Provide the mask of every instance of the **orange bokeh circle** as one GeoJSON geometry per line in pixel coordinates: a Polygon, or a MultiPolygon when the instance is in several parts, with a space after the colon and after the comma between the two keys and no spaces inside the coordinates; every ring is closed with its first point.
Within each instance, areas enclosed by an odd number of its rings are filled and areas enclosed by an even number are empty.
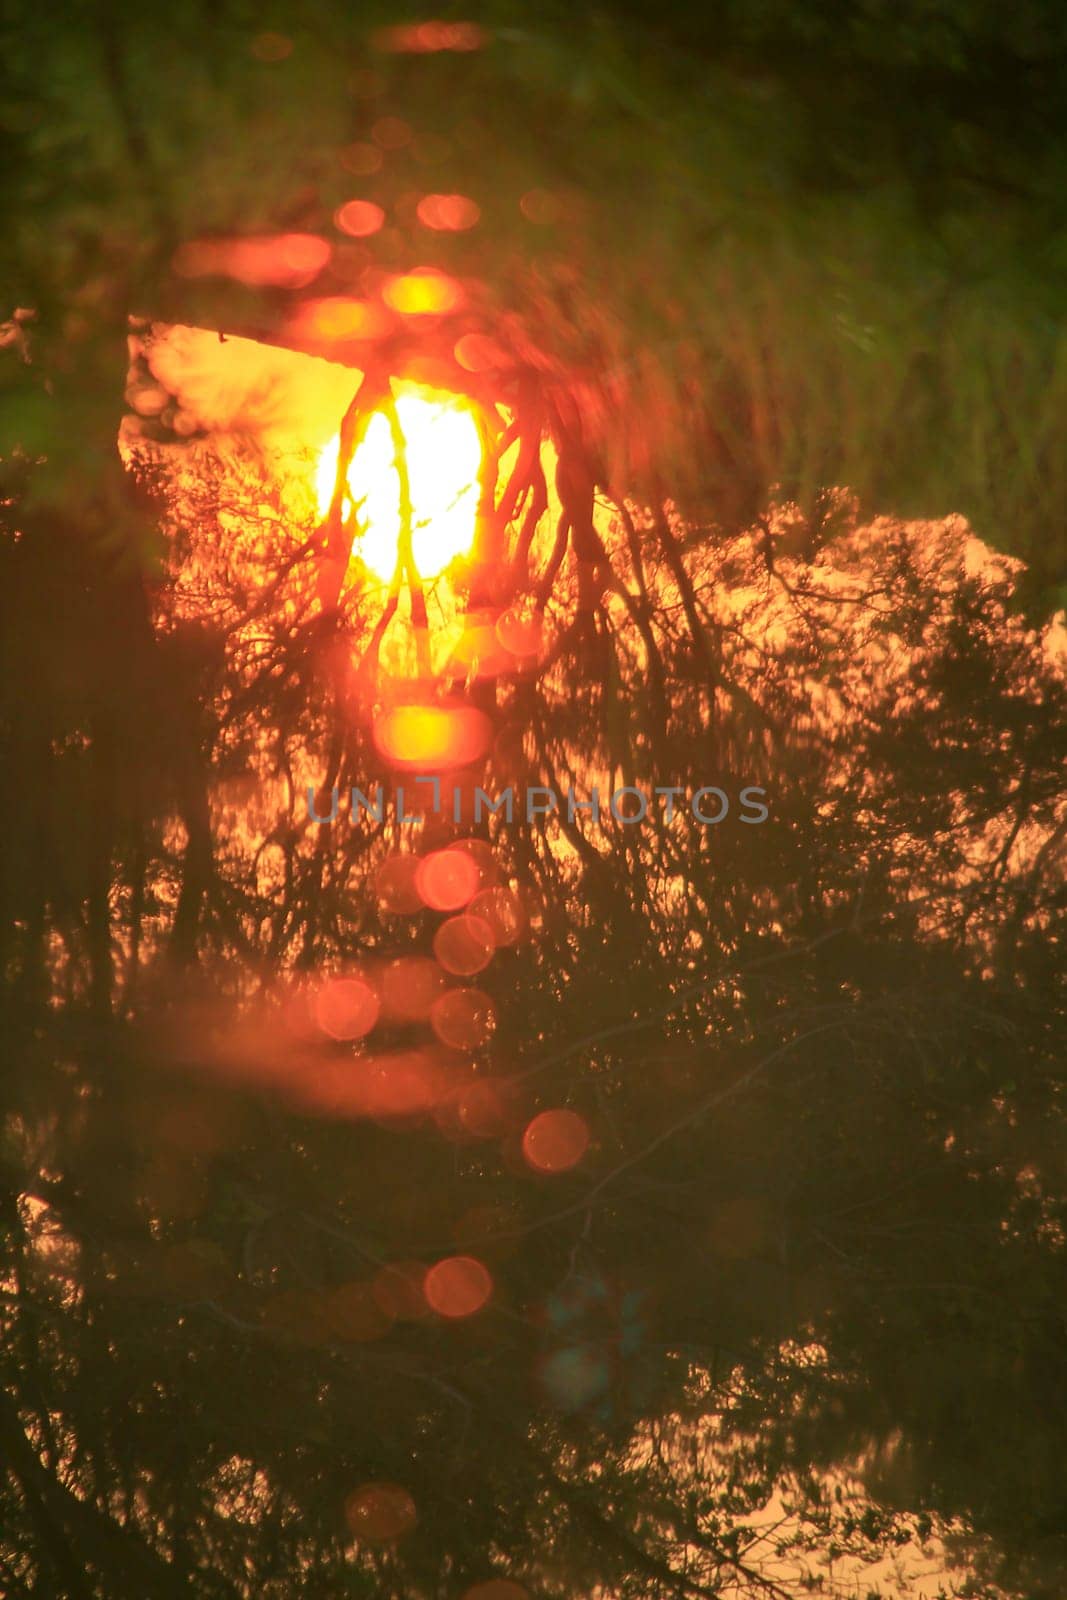
{"type": "Polygon", "coordinates": [[[424,226],[433,230],[451,232],[464,231],[475,226],[480,218],[480,207],[470,198],[461,194],[448,194],[434,193],[422,196],[416,208],[418,220],[424,226]]]}
{"type": "Polygon", "coordinates": [[[525,1129],[522,1142],[523,1155],[530,1166],[541,1172],[556,1173],[568,1170],[577,1165],[587,1150],[590,1138],[589,1130],[584,1118],[574,1111],[566,1109],[552,1109],[543,1112],[534,1117],[525,1129]]]}
{"type": "Polygon", "coordinates": [[[412,1496],[401,1486],[390,1483],[366,1483],[346,1497],[344,1505],[345,1520],[355,1537],[371,1543],[385,1543],[398,1539],[413,1529],[418,1521],[416,1507],[412,1496]]]}
{"type": "Polygon", "coordinates": [[[416,884],[419,861],[413,855],[397,854],[387,859],[379,870],[376,879],[376,893],[381,910],[391,915],[408,915],[420,912],[424,906],[416,884]]]}
{"type": "Polygon", "coordinates": [[[369,236],[379,231],[384,224],[385,214],[380,206],[372,202],[357,199],[348,202],[339,207],[335,214],[335,223],[339,230],[353,237],[361,238],[369,236]]]}
{"type": "Polygon", "coordinates": [[[442,969],[456,976],[467,977],[483,971],[491,961],[495,948],[495,940],[489,923],[483,918],[468,914],[462,914],[450,918],[442,924],[434,938],[434,953],[442,969]]]}
{"type": "Polygon", "coordinates": [[[363,1037],[372,1030],[379,1017],[380,1001],[374,990],[361,978],[350,977],[329,979],[316,994],[313,1004],[314,1018],[320,1030],[336,1040],[347,1041],[363,1037]]]}
{"type": "Polygon", "coordinates": [[[436,911],[453,911],[465,906],[479,889],[480,875],[477,863],[463,850],[447,848],[429,854],[420,861],[416,873],[416,888],[425,905],[436,911]]]}
{"type": "Polygon", "coordinates": [[[471,1256],[457,1255],[440,1260],[427,1272],[423,1287],[427,1303],[441,1316],[452,1319],[461,1319],[472,1315],[483,1308],[492,1294],[493,1284],[491,1275],[483,1263],[471,1256]]]}
{"type": "Polygon", "coordinates": [[[456,988],[447,990],[434,1001],[430,1013],[430,1021],[434,1031],[443,1044],[455,1050],[475,1050],[488,1040],[495,1024],[495,1008],[489,996],[477,988],[456,988]]]}
{"type": "Polygon", "coordinates": [[[470,914],[482,918],[489,925],[497,948],[514,944],[521,938],[527,927],[527,916],[521,901],[513,891],[502,886],[494,886],[481,891],[472,899],[468,908],[470,914]]]}

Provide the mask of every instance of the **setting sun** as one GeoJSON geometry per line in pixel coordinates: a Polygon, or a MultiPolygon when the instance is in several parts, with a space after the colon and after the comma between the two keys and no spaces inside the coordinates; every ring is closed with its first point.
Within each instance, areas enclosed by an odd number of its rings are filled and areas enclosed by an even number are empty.
{"type": "MultiPolygon", "coordinates": [[[[437,577],[456,556],[467,553],[473,541],[479,493],[478,481],[481,464],[481,443],[475,417],[464,401],[431,389],[410,390],[397,395],[397,413],[405,441],[413,514],[413,554],[418,571],[423,578],[437,577]]],[[[366,436],[355,453],[348,475],[348,490],[358,530],[351,548],[366,566],[383,579],[391,578],[396,566],[400,523],[398,478],[389,421],[378,412],[371,419],[366,436]]],[[[335,435],[320,452],[314,481],[320,514],[325,515],[332,498],[340,439],[335,435]]]]}

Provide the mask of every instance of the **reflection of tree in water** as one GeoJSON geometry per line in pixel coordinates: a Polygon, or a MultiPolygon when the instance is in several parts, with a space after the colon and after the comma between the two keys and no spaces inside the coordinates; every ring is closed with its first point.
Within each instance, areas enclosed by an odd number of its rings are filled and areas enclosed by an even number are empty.
{"type": "Polygon", "coordinates": [[[607,7],[400,26],[371,41],[351,5],[256,19],[220,0],[171,14],[117,1],[60,29],[42,6],[4,33],[5,134],[0,413],[23,453],[3,451],[0,734],[5,1073],[0,1228],[0,1591],[32,1597],[434,1595],[448,1600],[780,1594],[932,1591],[941,1580],[945,1534],[1009,1595],[1057,1597],[1065,1585],[1061,1000],[1063,635],[1028,633],[1017,602],[1050,599],[1062,577],[1062,128],[1062,24],[1043,8],[749,6],[657,11],[633,38],[607,7]],[[485,498],[474,561],[437,582],[369,580],[346,557],[353,509],[340,494],[320,529],[267,458],[280,422],[298,416],[305,445],[332,438],[366,368],[346,447],[412,355],[425,378],[485,399],[507,377],[498,484],[485,498]],[[409,827],[309,823],[305,793],[396,780],[383,729],[415,731],[431,682],[493,739],[463,782],[567,789],[762,784],[771,798],[767,825],[607,818],[409,827]],[[191,469],[163,472],[166,573],[142,591],[154,509],[119,493],[114,404],[131,311],[181,323],[282,339],[320,362],[296,406],[267,380],[228,407],[220,370],[176,402],[141,324],[127,404],[191,469]],[[961,523],[869,522],[824,484],[851,484],[866,508],[964,509],[990,539],[1028,557],[1026,576],[980,547],[961,523]]]}
{"type": "MultiPolygon", "coordinates": [[[[827,496],[815,518],[783,506],[752,533],[721,539],[567,481],[567,429],[557,434],[563,498],[541,511],[534,457],[512,449],[526,499],[497,484],[489,561],[424,596],[431,652],[437,628],[457,647],[435,681],[490,716],[494,742],[459,781],[556,789],[761,784],[771,799],[767,824],[703,826],[654,805],[640,827],[578,815],[406,827],[308,819],[307,796],[389,777],[371,733],[399,692],[375,628],[384,596],[353,580],[323,590],[323,545],[261,464],[208,453],[168,486],[174,567],[147,616],[132,585],[60,635],[42,609],[42,583],[80,595],[95,573],[18,546],[8,551],[7,604],[39,608],[37,702],[7,710],[34,799],[6,820],[23,845],[11,873],[14,1060],[3,1310],[9,1344],[5,1580],[32,1593],[331,1593],[476,1595],[551,1594],[798,1594],[807,1569],[845,1592],[899,1544],[961,1527],[1020,1590],[1053,1594],[1062,1564],[1062,1128],[1055,1066],[1063,657],[1012,610],[1013,572],[957,523],[860,522],[847,496],[827,496]],[[497,936],[482,962],[442,958],[438,930],[473,904],[497,936]],[[555,561],[569,494],[586,496],[588,549],[555,561]],[[535,655],[505,650],[509,626],[542,635],[535,655]],[[530,569],[511,565],[531,505],[530,569]],[[440,852],[414,879],[394,862],[440,852]]],[[[390,626],[401,645],[421,620],[407,583],[390,626]]]]}

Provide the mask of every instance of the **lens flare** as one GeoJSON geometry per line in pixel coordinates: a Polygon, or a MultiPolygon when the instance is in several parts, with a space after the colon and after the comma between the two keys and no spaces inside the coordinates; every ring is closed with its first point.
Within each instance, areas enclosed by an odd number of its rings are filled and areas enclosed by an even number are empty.
{"type": "Polygon", "coordinates": [[[469,854],[457,849],[444,849],[430,853],[420,861],[416,875],[416,886],[425,906],[437,911],[454,911],[466,905],[476,893],[479,887],[480,876],[478,866],[469,854]]]}
{"type": "Polygon", "coordinates": [[[477,988],[453,988],[436,998],[431,1008],[430,1019],[434,1031],[443,1044],[455,1050],[472,1050],[484,1045],[495,1027],[495,1009],[489,996],[477,988]]]}
{"type": "Polygon", "coordinates": [[[370,1114],[377,1120],[389,1123],[397,1120],[420,1119],[431,1113],[447,1089],[447,1083],[437,1065],[427,1052],[417,1050],[395,1051],[378,1059],[373,1065],[369,1088],[370,1114]]]}
{"type": "Polygon", "coordinates": [[[498,881],[498,870],[496,860],[491,847],[486,841],[478,838],[461,838],[454,841],[449,848],[466,853],[476,865],[478,870],[478,891],[484,890],[498,881]]]}
{"type": "Polygon", "coordinates": [[[437,317],[457,309],[462,305],[464,297],[461,285],[446,274],[432,268],[416,268],[412,272],[390,278],[383,287],[382,297],[388,307],[401,315],[414,318],[437,317]]]}
{"type": "MultiPolygon", "coordinates": [[[[421,577],[437,577],[456,558],[469,552],[474,537],[482,453],[481,441],[474,415],[465,401],[444,392],[419,388],[398,394],[396,410],[404,440],[412,509],[412,552],[421,577]]],[[[352,551],[376,576],[389,581],[397,565],[400,524],[400,489],[392,432],[386,415],[375,412],[349,467],[347,487],[358,528],[352,551]]],[[[331,502],[337,471],[339,436],[334,436],[321,451],[314,477],[320,515],[325,516],[331,502]]]]}
{"type": "Polygon", "coordinates": [[[380,910],[391,915],[411,915],[423,910],[423,901],[415,882],[420,860],[410,855],[398,854],[387,859],[379,870],[376,879],[376,891],[380,910]]]}
{"type": "Polygon", "coordinates": [[[314,999],[314,1017],[320,1029],[335,1040],[346,1041],[363,1037],[372,1030],[378,1019],[380,1004],[378,997],[371,987],[360,978],[338,978],[327,982],[314,999]]]}
{"type": "Polygon", "coordinates": [[[441,1260],[428,1270],[424,1284],[424,1291],[427,1302],[440,1316],[452,1319],[461,1319],[474,1314],[486,1304],[492,1294],[493,1280],[487,1268],[474,1257],[460,1255],[441,1260]]]}
{"type": "Polygon", "coordinates": [[[356,199],[343,204],[335,213],[335,223],[339,230],[352,237],[361,238],[369,236],[381,230],[385,220],[385,213],[381,207],[371,202],[356,199]]]}
{"type": "Polygon", "coordinates": [[[526,1128],[522,1143],[523,1153],[528,1164],[536,1170],[545,1173],[556,1173],[566,1171],[577,1165],[585,1154],[590,1138],[588,1126],[580,1115],[567,1109],[551,1109],[536,1115],[526,1128]]]}
{"type": "Polygon", "coordinates": [[[476,1080],[460,1091],[456,1109],[459,1126],[464,1133],[476,1139],[496,1138],[506,1132],[512,1119],[509,1108],[506,1087],[492,1079],[485,1078],[476,1080]]]}
{"type": "Polygon", "coordinates": [[[433,950],[440,967],[455,976],[468,977],[483,971],[490,963],[496,947],[492,931],[488,923],[478,916],[462,914],[450,918],[440,926],[434,938],[433,950]]]}
{"type": "Polygon", "coordinates": [[[470,229],[478,223],[480,216],[480,207],[471,198],[460,194],[427,194],[420,199],[417,208],[417,218],[423,226],[436,231],[456,232],[470,229]]]}
{"type": "Polygon", "coordinates": [[[527,920],[523,906],[517,895],[505,887],[497,886],[483,890],[470,901],[469,910],[471,914],[484,920],[490,928],[497,946],[502,947],[514,944],[521,938],[526,928],[527,920]]]}
{"type": "Polygon", "coordinates": [[[414,1529],[418,1519],[414,1500],[402,1486],[389,1483],[368,1483],[355,1490],[347,1498],[344,1505],[344,1515],[349,1527],[356,1538],[374,1544],[392,1542],[414,1529]]]}

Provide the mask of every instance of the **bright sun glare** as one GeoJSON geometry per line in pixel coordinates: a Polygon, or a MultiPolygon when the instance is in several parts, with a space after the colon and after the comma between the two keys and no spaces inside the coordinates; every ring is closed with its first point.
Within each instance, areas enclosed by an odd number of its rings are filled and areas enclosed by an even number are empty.
{"type": "MultiPolygon", "coordinates": [[[[431,579],[441,573],[456,556],[468,552],[473,541],[479,493],[481,442],[474,415],[464,401],[438,391],[401,392],[396,400],[397,414],[405,442],[413,515],[413,553],[420,576],[431,579]]],[[[383,414],[375,413],[350,466],[347,486],[356,514],[357,531],[352,550],[377,576],[389,581],[396,567],[399,531],[399,483],[389,422],[383,414]]],[[[336,434],[321,451],[314,477],[320,516],[328,510],[336,477],[339,438],[336,434]]]]}

